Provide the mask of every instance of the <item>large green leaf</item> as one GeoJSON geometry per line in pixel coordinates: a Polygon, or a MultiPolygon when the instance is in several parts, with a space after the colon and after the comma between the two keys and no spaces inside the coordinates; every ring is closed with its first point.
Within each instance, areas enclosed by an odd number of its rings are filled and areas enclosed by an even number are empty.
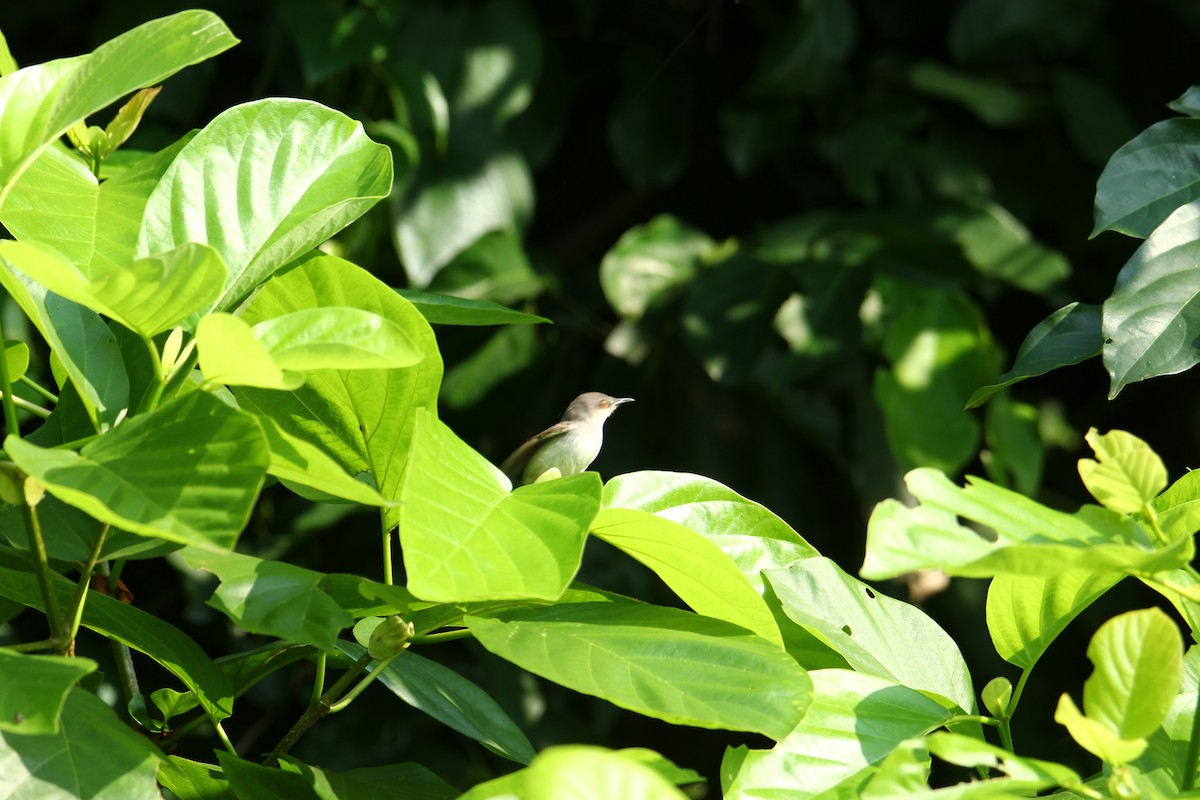
{"type": "Polygon", "coordinates": [[[339,464],[319,447],[287,432],[273,418],[258,416],[257,420],[263,429],[270,452],[270,462],[267,471],[302,496],[327,499],[336,498],[373,506],[383,506],[388,504],[374,488],[348,475],[339,464]]]}
{"type": "Polygon", "coordinates": [[[458,297],[410,289],[395,289],[399,294],[415,306],[431,324],[474,326],[497,325],[513,325],[551,322],[544,317],[515,310],[491,301],[458,297]]]}
{"type": "Polygon", "coordinates": [[[526,800],[685,800],[689,796],[676,788],[660,766],[666,761],[660,757],[653,763],[642,756],[643,751],[657,757],[652,751],[623,750],[613,751],[599,747],[583,745],[560,745],[543,750],[529,767],[473,787],[461,796],[460,800],[500,800],[510,798],[522,798],[526,800]]]}
{"type": "Polygon", "coordinates": [[[4,681],[0,683],[0,732],[17,733],[24,735],[58,733],[61,714],[68,694],[81,678],[97,669],[97,663],[87,658],[69,658],[54,656],[27,655],[0,649],[0,674],[4,674],[4,681]]]}
{"type": "Polygon", "coordinates": [[[194,392],[149,414],[132,418],[108,433],[86,444],[79,452],[42,448],[10,435],[5,442],[5,451],[23,470],[43,483],[51,494],[105,522],[142,535],[206,547],[231,548],[245,524],[264,478],[269,456],[262,432],[252,418],[204,392],[194,392]]]}
{"type": "Polygon", "coordinates": [[[256,287],[284,265],[328,239],[389,193],[392,177],[390,149],[368,139],[359,122],[311,101],[275,98],[236,106],[217,116],[181,150],[149,197],[135,253],[141,257],[164,251],[190,241],[210,245],[220,254],[230,272],[219,299],[210,307],[231,310],[256,287]]]}
{"type": "Polygon", "coordinates": [[[1125,431],[1114,430],[1102,435],[1093,427],[1086,436],[1086,440],[1096,454],[1096,459],[1079,459],[1078,466],[1080,477],[1091,494],[1105,507],[1122,514],[1145,513],[1157,495],[1166,488],[1168,480],[1166,468],[1161,458],[1141,439],[1125,431]]]}
{"type": "Polygon", "coordinates": [[[845,573],[827,558],[810,558],[799,562],[784,570],[772,570],[765,573],[788,616],[830,644],[859,672],[885,678],[911,689],[943,696],[969,714],[975,711],[975,696],[969,671],[957,645],[938,624],[916,607],[879,593],[845,573]],[[894,631],[904,631],[904,637],[896,638],[894,631]]]}
{"type": "Polygon", "coordinates": [[[1087,656],[1096,669],[1084,684],[1084,709],[1089,717],[1107,726],[1124,739],[1147,737],[1162,724],[1181,685],[1183,674],[1183,655],[1181,638],[1176,624],[1159,608],[1124,613],[1107,621],[1096,633],[1088,647],[1087,656]]]}
{"type": "Polygon", "coordinates": [[[1194,169],[1180,166],[1192,164],[1200,154],[1200,120],[1189,118],[1164,120],[1148,128],[1112,154],[1097,183],[1093,237],[1106,229],[1145,239],[1178,208],[1200,198],[1200,177],[1194,169]]]}
{"type": "Polygon", "coordinates": [[[1085,506],[1073,515],[1053,510],[1019,494],[971,476],[965,489],[955,486],[944,474],[930,468],[908,472],[906,486],[922,505],[910,509],[891,499],[877,505],[869,521],[866,559],[860,573],[868,579],[881,579],[923,569],[943,569],[949,574],[980,578],[1003,573],[1049,576],[1074,568],[1123,574],[1170,569],[1188,562],[1195,550],[1190,536],[1156,548],[1147,532],[1131,519],[1097,506],[1085,506]],[[959,522],[962,518],[991,530],[987,537],[959,522]]]}
{"type": "MultiPolygon", "coordinates": [[[[307,373],[305,385],[290,392],[238,388],[235,393],[242,406],[274,419],[284,432],[320,446],[353,477],[368,471],[384,499],[397,500],[418,407],[434,410],[443,368],[432,329],[413,306],[361,268],[338,258],[314,253],[299,260],[295,266],[264,284],[241,318],[253,324],[299,310],[328,307],[357,308],[377,314],[402,329],[425,357],[417,364],[405,369],[377,369],[348,371],[322,370],[307,373]]],[[[388,524],[396,524],[397,509],[387,511],[388,524]]]]}
{"type": "Polygon", "coordinates": [[[647,512],[628,509],[607,508],[600,511],[591,525],[591,532],[649,567],[686,603],[697,613],[734,623],[754,632],[768,640],[783,645],[779,628],[762,597],[729,556],[704,536],[682,525],[647,512]]]}
{"type": "Polygon", "coordinates": [[[1032,329],[1021,344],[1012,368],[989,384],[976,389],[966,404],[967,409],[977,407],[999,390],[1028,378],[1042,375],[1060,367],[1078,364],[1100,353],[1103,345],[1101,307],[1090,304],[1073,302],[1054,312],[1032,329]]]}
{"type": "MultiPolygon", "coordinates": [[[[452,670],[407,649],[390,662],[378,679],[400,699],[500,755],[522,764],[529,764],[535,753],[526,736],[490,695],[473,683],[452,670]]],[[[363,646],[340,640],[337,644],[340,651],[354,659],[360,658],[365,651],[363,646]]]]}
{"type": "Polygon", "coordinates": [[[129,403],[129,381],[115,338],[97,313],[49,291],[30,277],[23,269],[58,260],[49,253],[24,243],[0,240],[0,282],[41,334],[61,363],[84,403],[93,424],[103,428],[112,425],[127,410],[129,403]]]}
{"type": "Polygon", "coordinates": [[[218,17],[209,11],[191,10],[148,22],[101,45],[90,55],[38,64],[0,78],[0,197],[0,210],[16,179],[41,150],[77,122],[136,89],[152,85],[187,66],[205,60],[238,43],[218,17]]]}
{"type": "Polygon", "coordinates": [[[38,735],[15,734],[0,730],[0,793],[7,798],[37,798],[41,800],[157,800],[161,796],[157,786],[156,773],[161,756],[155,746],[123,724],[102,700],[80,689],[75,689],[67,696],[59,732],[38,735]]]}
{"type": "Polygon", "coordinates": [[[1023,669],[1031,669],[1057,636],[1080,613],[1123,578],[1123,574],[1111,572],[1094,573],[1084,570],[1072,570],[1055,574],[1040,576],[1005,574],[997,575],[989,585],[986,609],[987,626],[997,653],[1005,660],[1023,669]]]}
{"type": "Polygon", "coordinates": [[[455,800],[460,793],[428,769],[418,763],[397,763],[384,766],[362,768],[339,772],[310,766],[286,755],[279,760],[282,771],[300,775],[311,787],[317,800],[380,800],[391,797],[400,797],[406,800],[455,800]]]}
{"type": "Polygon", "coordinates": [[[797,724],[812,700],[812,683],[806,672],[778,647],[737,626],[680,610],[623,601],[604,603],[562,604],[545,608],[505,611],[489,616],[466,616],[471,633],[490,651],[531,672],[575,690],[597,696],[624,708],[670,722],[700,727],[758,732],[780,740],[797,724]]]}
{"type": "MultiPolygon", "coordinates": [[[[211,719],[220,720],[231,716],[234,697],[228,679],[192,639],[175,627],[141,609],[93,591],[88,597],[82,620],[83,626],[122,643],[152,658],[181,680],[188,689],[194,692],[211,719]]],[[[27,572],[0,567],[0,595],[32,608],[44,611],[41,593],[36,578],[27,572]]],[[[75,589],[74,583],[55,575],[51,581],[61,609],[68,607],[75,589]]]]}
{"type": "MultiPolygon", "coordinates": [[[[1110,398],[1114,397],[1128,384],[1153,377],[1181,372],[1200,362],[1200,352],[1194,344],[1200,332],[1200,307],[1194,288],[1200,272],[1200,241],[1196,235],[1197,221],[1200,217],[1200,200],[1194,200],[1170,212],[1164,221],[1154,229],[1121,270],[1112,294],[1103,306],[1104,365],[1111,375],[1110,398]]],[[[1200,120],[1189,120],[1195,124],[1200,135],[1200,120]]],[[[1196,153],[1200,156],[1199,138],[1196,153]]]]}
{"type": "Polygon", "coordinates": [[[431,414],[418,409],[408,473],[400,494],[400,534],[409,588],[421,599],[443,602],[521,598],[558,599],[578,570],[589,525],[599,509],[601,485],[597,474],[589,473],[527,485],[510,492],[509,479],[431,414]]]}
{"type": "Polygon", "coordinates": [[[831,669],[811,672],[815,698],[801,722],[771,750],[727,750],[721,773],[731,775],[724,788],[725,800],[757,800],[768,796],[801,800],[820,796],[852,797],[886,755],[902,741],[934,730],[948,720],[952,712],[915,690],[877,677],[847,670],[831,669]]]}
{"type": "Polygon", "coordinates": [[[170,755],[159,764],[158,779],[161,785],[172,792],[180,800],[236,800],[219,767],[189,760],[176,755],[170,755]]]}

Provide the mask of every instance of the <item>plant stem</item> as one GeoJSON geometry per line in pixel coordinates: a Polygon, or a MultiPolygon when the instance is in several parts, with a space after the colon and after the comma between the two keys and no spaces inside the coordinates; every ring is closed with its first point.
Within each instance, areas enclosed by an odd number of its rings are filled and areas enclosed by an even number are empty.
{"type": "Polygon", "coordinates": [[[310,705],[316,704],[324,692],[324,685],[326,673],[327,661],[327,655],[323,650],[317,653],[316,664],[316,673],[310,700],[310,705]]]}
{"type": "Polygon", "coordinates": [[[346,708],[363,690],[368,687],[397,656],[392,656],[377,663],[359,683],[344,696],[330,706],[329,713],[337,713],[346,708]]]}
{"type": "Polygon", "coordinates": [[[354,665],[344,673],[339,678],[316,702],[311,704],[278,744],[264,760],[264,766],[275,766],[279,757],[289,751],[316,722],[328,715],[333,704],[360,673],[365,669],[373,658],[365,652],[354,665]]]}
{"type": "Polygon", "coordinates": [[[36,574],[42,596],[46,614],[51,631],[51,639],[61,642],[64,636],[63,619],[60,615],[57,597],[50,584],[50,567],[38,516],[34,506],[22,505],[21,509],[31,551],[35,558],[36,574]]]}
{"type": "Polygon", "coordinates": [[[26,375],[22,375],[18,380],[22,383],[47,400],[56,404],[59,402],[59,396],[39,384],[35,381],[31,379],[26,375]]]}
{"type": "MultiPolygon", "coordinates": [[[[0,352],[0,390],[3,394],[2,400],[4,416],[7,434],[19,438],[20,436],[19,425],[16,414],[16,408],[13,401],[11,380],[9,374],[6,356],[5,352],[0,352]]],[[[4,339],[2,327],[0,329],[0,351],[4,350],[3,345],[4,339]]]]}
{"type": "MultiPolygon", "coordinates": [[[[111,639],[111,647],[119,678],[126,704],[139,694],[140,690],[130,650],[125,644],[111,639]]],[[[98,574],[107,578],[109,594],[113,596],[122,561],[116,561],[117,567],[110,571],[107,562],[100,562],[96,570],[98,574]]]]}
{"type": "Polygon", "coordinates": [[[392,530],[387,523],[385,510],[381,508],[379,512],[381,527],[383,531],[382,550],[384,580],[383,582],[389,585],[393,584],[392,545],[392,530]]]}
{"type": "Polygon", "coordinates": [[[432,644],[469,638],[472,636],[470,630],[466,628],[444,631],[435,633],[410,636],[409,641],[415,644],[432,644]]]}
{"type": "Polygon", "coordinates": [[[65,620],[68,626],[66,635],[68,644],[75,639],[81,622],[91,577],[96,565],[110,527],[107,523],[101,529],[98,534],[88,561],[82,570],[79,581],[65,620]]]}
{"type": "Polygon", "coordinates": [[[237,752],[232,743],[229,739],[220,722],[214,720],[213,723],[215,731],[224,746],[232,755],[237,756],[237,752]]]}
{"type": "Polygon", "coordinates": [[[50,410],[46,409],[20,397],[13,395],[12,400],[13,404],[43,419],[49,418],[50,410]]]}

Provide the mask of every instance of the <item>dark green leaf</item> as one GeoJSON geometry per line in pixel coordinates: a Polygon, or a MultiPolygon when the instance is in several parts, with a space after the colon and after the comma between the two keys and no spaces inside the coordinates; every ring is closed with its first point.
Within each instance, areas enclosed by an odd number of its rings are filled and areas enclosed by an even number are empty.
{"type": "Polygon", "coordinates": [[[312,788],[318,800],[382,800],[393,797],[405,800],[455,800],[460,793],[428,769],[418,763],[401,763],[336,772],[307,765],[288,755],[280,759],[282,769],[302,776],[312,788]]]}
{"type": "Polygon", "coordinates": [[[233,791],[225,780],[219,767],[189,760],[173,754],[160,763],[158,771],[158,781],[181,800],[236,800],[233,791]]]}
{"type": "Polygon", "coordinates": [[[54,734],[58,732],[60,717],[68,694],[79,680],[97,669],[97,663],[89,659],[52,656],[27,655],[0,649],[0,674],[4,674],[4,681],[0,683],[0,732],[28,735],[54,734]]]}
{"type": "Polygon", "coordinates": [[[515,310],[487,300],[476,300],[409,289],[395,289],[399,294],[415,306],[431,324],[483,326],[494,325],[513,325],[551,322],[544,317],[515,310]]]}
{"type": "Polygon", "coordinates": [[[1190,164],[1200,157],[1200,119],[1183,118],[1165,120],[1150,127],[1116,151],[1106,165],[1097,183],[1095,206],[1095,226],[1091,235],[1095,236],[1107,229],[1139,238],[1146,238],[1177,209],[1200,197],[1200,177],[1193,170],[1180,168],[1180,164],[1190,164]]]}

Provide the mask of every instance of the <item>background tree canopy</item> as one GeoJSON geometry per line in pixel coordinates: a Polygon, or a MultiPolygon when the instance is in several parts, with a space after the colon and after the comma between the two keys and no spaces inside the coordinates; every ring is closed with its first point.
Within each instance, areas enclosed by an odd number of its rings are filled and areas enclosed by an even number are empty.
{"type": "MultiPolygon", "coordinates": [[[[597,469],[607,476],[649,468],[704,474],[769,507],[850,573],[862,564],[867,516],[878,501],[903,494],[901,477],[915,466],[981,475],[1052,505],[1075,506],[1085,498],[1074,467],[1087,428],[1124,428],[1153,443],[1175,475],[1196,462],[1196,373],[1128,386],[1112,401],[1096,339],[1080,346],[1083,364],[1002,389],[979,408],[963,411],[977,388],[1001,382],[1028,332],[1068,302],[1102,303],[1138,242],[1109,231],[1092,238],[1096,182],[1114,150],[1171,112],[1165,107],[1200,80],[1200,7],[1195,2],[795,0],[532,1],[281,0],[208,4],[242,41],[238,48],[168,79],[128,147],[155,151],[235,104],[270,96],[309,98],[343,111],[391,149],[396,169],[391,196],[326,245],[420,303],[426,291],[495,302],[546,318],[552,324],[436,328],[446,367],[439,414],[461,437],[497,464],[522,439],[551,423],[578,392],[596,390],[638,399],[613,419],[597,469]]],[[[539,748],[556,742],[643,743],[689,764],[719,764],[725,734],[678,728],[627,714],[516,670],[470,642],[445,646],[458,668],[498,698],[539,748]]],[[[241,543],[242,551],[330,572],[354,572],[376,559],[375,513],[311,504],[277,487],[264,492],[241,543]]],[[[499,768],[433,721],[368,716],[356,727],[317,726],[296,749],[298,757],[335,769],[391,760],[398,751],[448,777],[468,772],[466,786],[499,768]]],[[[194,3],[61,1],[53,5],[7,4],[0,24],[20,65],[83,52],[138,24],[194,3]]],[[[217,653],[242,633],[204,602],[211,588],[204,573],[157,561],[131,561],[123,576],[139,605],[166,619],[184,620],[217,653]]],[[[279,673],[241,701],[261,708],[229,731],[240,753],[269,748],[305,706],[308,683],[279,673]]],[[[1004,672],[981,627],[983,585],[964,579],[927,603],[980,676],[1004,672]]],[[[673,603],[655,577],[593,540],[580,579],[638,597],[673,603]]],[[[1066,638],[1064,669],[1083,677],[1082,643],[1122,600],[1107,596],[1066,638]]],[[[1030,714],[1044,714],[1044,744],[1066,739],[1050,720],[1056,685],[1030,714]]]]}

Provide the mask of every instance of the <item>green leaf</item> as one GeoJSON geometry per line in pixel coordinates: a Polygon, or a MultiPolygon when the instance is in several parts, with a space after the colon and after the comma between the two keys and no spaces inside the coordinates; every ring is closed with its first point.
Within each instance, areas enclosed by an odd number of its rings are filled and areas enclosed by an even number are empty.
{"type": "Polygon", "coordinates": [[[595,472],[527,485],[510,492],[509,479],[428,412],[418,409],[409,470],[400,495],[400,534],[409,588],[421,599],[439,602],[528,598],[554,600],[561,596],[578,569],[588,528],[600,507],[601,484],[595,472]]]}
{"type": "Polygon", "coordinates": [[[687,796],[655,770],[626,755],[623,751],[609,751],[599,747],[580,745],[568,745],[549,748],[543,752],[524,774],[524,796],[534,800],[660,800],[686,800],[687,796]]]}
{"type": "Polygon", "coordinates": [[[24,272],[22,266],[36,265],[54,259],[49,253],[21,242],[0,240],[0,282],[42,335],[61,363],[84,403],[93,424],[103,427],[111,426],[127,410],[129,402],[129,382],[117,343],[112,333],[96,313],[47,290],[24,272]]]}
{"type": "Polygon", "coordinates": [[[1009,127],[1021,125],[1029,119],[1034,111],[1034,102],[1021,92],[999,81],[971,76],[934,62],[925,61],[914,65],[907,76],[915,89],[931,96],[959,103],[985,123],[997,127],[1009,127]]]}
{"type": "Polygon", "coordinates": [[[318,495],[346,500],[372,506],[385,506],[389,504],[373,487],[348,475],[336,461],[318,446],[287,432],[271,417],[256,416],[263,431],[271,454],[267,472],[304,496],[318,495]],[[297,487],[306,487],[314,492],[303,492],[297,487]]]}
{"type": "Polygon", "coordinates": [[[788,616],[831,645],[859,672],[878,676],[915,690],[937,694],[956,704],[967,713],[975,713],[975,698],[969,671],[955,641],[926,614],[914,606],[879,593],[845,573],[831,560],[817,557],[803,560],[784,570],[771,570],[765,573],[788,616]],[[903,643],[898,642],[892,632],[904,630],[903,643]]]}
{"type": "Polygon", "coordinates": [[[1200,197],[1200,177],[1192,170],[1180,169],[1179,165],[1192,163],[1200,152],[1200,119],[1183,118],[1166,120],[1153,125],[1117,150],[1109,160],[1097,182],[1093,237],[1107,229],[1145,239],[1176,210],[1200,197]]]}
{"type": "MultiPolygon", "coordinates": [[[[482,744],[493,752],[518,763],[527,764],[534,758],[535,752],[525,735],[490,695],[473,683],[452,670],[407,649],[385,667],[379,677],[380,682],[406,703],[462,734],[482,744]]],[[[362,656],[364,647],[340,640],[337,645],[341,652],[356,660],[362,656]]],[[[370,670],[378,669],[378,663],[373,663],[370,670]]]]}
{"type": "Polygon", "coordinates": [[[0,732],[36,735],[57,733],[64,704],[71,689],[86,675],[96,670],[98,665],[90,659],[49,656],[27,655],[0,649],[0,671],[5,679],[0,685],[0,732]]]}
{"type": "Polygon", "coordinates": [[[28,345],[24,342],[7,339],[3,341],[5,362],[10,381],[14,382],[25,375],[28,369],[30,360],[30,353],[28,345]]]}
{"type": "Polygon", "coordinates": [[[988,406],[985,417],[986,467],[990,478],[999,484],[1012,488],[1027,496],[1036,496],[1040,487],[1047,450],[1039,432],[1039,409],[1034,405],[1018,402],[1005,393],[1000,395],[988,406]]]}
{"type": "Polygon", "coordinates": [[[1183,673],[1183,653],[1180,635],[1176,624],[1160,609],[1152,608],[1122,614],[1109,620],[1097,630],[1086,652],[1095,669],[1084,685],[1084,708],[1088,717],[1103,724],[1124,739],[1147,737],[1162,724],[1181,685],[1183,673]]]}
{"type": "Polygon", "coordinates": [[[212,302],[220,293],[226,272],[218,254],[209,247],[189,243],[157,255],[137,260],[127,266],[94,272],[90,278],[74,266],[51,255],[14,243],[5,245],[11,258],[28,275],[51,291],[109,317],[148,339],[173,327],[194,311],[212,302]]]}
{"type": "Polygon", "coordinates": [[[795,726],[812,700],[812,683],[807,673],[779,648],[737,626],[680,610],[615,600],[607,603],[562,604],[540,609],[498,612],[489,617],[471,616],[464,618],[473,635],[490,651],[535,674],[579,692],[597,696],[623,708],[678,724],[720,729],[754,731],[779,740],[795,726]]]}
{"type": "Polygon", "coordinates": [[[89,55],[32,66],[0,77],[0,106],[6,110],[0,123],[0,210],[13,183],[40,151],[74,124],[136,89],[155,84],[185,67],[211,57],[238,43],[225,25],[212,12],[192,10],[148,22],[101,45],[89,55]]]}
{"type": "Polygon", "coordinates": [[[304,778],[319,800],[372,800],[395,797],[411,800],[455,800],[460,793],[428,769],[418,763],[401,763],[336,772],[307,765],[289,756],[283,756],[280,760],[281,769],[297,774],[304,778]]]}
{"type": "Polygon", "coordinates": [[[168,789],[181,800],[236,800],[219,767],[189,760],[172,754],[160,763],[158,771],[158,779],[161,785],[168,789]]]}
{"type": "Polygon", "coordinates": [[[67,695],[58,732],[45,734],[14,734],[0,729],[0,770],[8,797],[37,797],[41,800],[157,800],[161,796],[156,783],[156,772],[162,757],[154,745],[128,728],[103,701],[79,688],[67,695]]]}
{"type": "Polygon", "coordinates": [[[208,603],[249,632],[278,637],[299,644],[309,644],[332,652],[339,632],[352,624],[355,616],[405,611],[412,597],[404,588],[377,583],[355,576],[327,575],[282,562],[260,559],[246,555],[189,548],[182,553],[190,567],[209,571],[218,576],[220,584],[208,603]]]}
{"type": "Polygon", "coordinates": [[[360,123],[312,101],[276,98],[239,105],[218,115],[180,151],[149,197],[135,252],[139,257],[168,250],[186,242],[206,243],[220,254],[229,271],[223,291],[211,308],[228,311],[243,301],[253,289],[290,261],[330,238],[390,192],[392,176],[390,149],[367,138],[360,123]]]}
{"type": "MultiPolygon", "coordinates": [[[[291,392],[239,388],[236,393],[240,406],[276,420],[282,431],[320,446],[350,475],[370,473],[380,494],[387,500],[397,500],[418,407],[434,410],[443,367],[433,332],[419,312],[393,291],[359,267],[331,256],[310,254],[262,287],[241,318],[252,324],[302,309],[330,307],[358,308],[384,317],[405,331],[425,357],[413,367],[402,369],[341,371],[324,370],[307,373],[307,384],[291,392]]],[[[384,524],[395,525],[398,509],[387,510],[384,524]]]]}
{"type": "Polygon", "coordinates": [[[1144,738],[1124,739],[1106,725],[1083,714],[1074,703],[1068,694],[1062,694],[1055,711],[1054,720],[1068,729],[1071,736],[1080,746],[1099,758],[1110,763],[1123,764],[1140,756],[1148,745],[1144,738]]]}
{"type": "Polygon", "coordinates": [[[1012,711],[1011,706],[1013,688],[1012,684],[1007,678],[997,677],[987,683],[981,693],[984,706],[993,717],[1006,718],[1010,716],[1012,711]]]}
{"type": "MultiPolygon", "coordinates": [[[[1121,270],[1112,294],[1103,306],[1104,363],[1111,376],[1110,400],[1128,384],[1154,377],[1182,372],[1200,362],[1200,357],[1193,343],[1200,331],[1200,306],[1193,290],[1200,268],[1200,242],[1195,233],[1200,213],[1200,199],[1174,210],[1148,237],[1121,270]]],[[[1200,120],[1191,120],[1199,127],[1200,120]]]]}
{"type": "MultiPolygon", "coordinates": [[[[82,620],[83,626],[122,643],[152,658],[181,680],[186,687],[195,693],[208,715],[215,720],[227,719],[232,713],[233,693],[226,677],[193,640],[177,628],[144,611],[115,599],[94,592],[89,594],[82,620]]],[[[39,610],[44,610],[37,579],[27,572],[0,567],[0,595],[39,610]]],[[[75,589],[74,583],[56,575],[51,580],[60,608],[67,608],[75,589]]]]}
{"type": "Polygon", "coordinates": [[[218,750],[216,755],[224,776],[236,797],[254,800],[311,800],[316,797],[315,793],[302,776],[294,772],[268,767],[241,759],[229,752],[218,750]]]}
{"type": "Polygon", "coordinates": [[[520,232],[510,229],[501,229],[485,233],[456,255],[438,271],[426,288],[431,292],[478,300],[488,300],[498,303],[511,304],[534,298],[545,289],[546,278],[535,272],[521,243],[520,232]]]}
{"type": "Polygon", "coordinates": [[[783,645],[779,629],[762,597],[729,556],[704,536],[676,523],[647,512],[627,509],[606,508],[600,511],[591,525],[592,534],[623,551],[651,569],[690,607],[699,614],[739,625],[776,644],[783,645]]]}
{"type": "Polygon", "coordinates": [[[139,90],[120,108],[105,128],[107,147],[101,154],[102,158],[107,158],[121,145],[125,143],[137,128],[150,104],[160,92],[162,86],[139,90]]]}
{"type": "Polygon", "coordinates": [[[1031,669],[1046,650],[1073,619],[1122,579],[1123,574],[1110,572],[1091,573],[1085,570],[1071,570],[1043,576],[1004,574],[996,575],[989,585],[986,608],[987,627],[997,653],[1005,660],[1025,670],[1031,669]]]}
{"type": "Polygon", "coordinates": [[[1178,540],[1165,547],[1154,549],[1148,534],[1135,522],[1109,510],[1087,505],[1073,515],[1050,509],[1018,494],[972,476],[966,488],[956,487],[944,474],[930,468],[911,471],[905,478],[908,489],[922,504],[908,509],[893,499],[877,504],[869,522],[866,560],[859,574],[869,579],[881,579],[923,569],[943,569],[949,574],[980,578],[1003,573],[1050,576],[1074,569],[1123,574],[1170,569],[1190,561],[1194,548],[1190,538],[1178,540]],[[959,517],[991,530],[986,537],[959,522],[959,517]]]}
{"type": "Polygon", "coordinates": [[[978,407],[997,391],[1031,377],[1040,376],[1060,367],[1078,364],[1099,354],[1104,343],[1101,328],[1101,307],[1095,305],[1073,302],[1056,311],[1032,329],[1020,346],[1013,367],[993,383],[977,388],[965,405],[967,409],[978,407]]]}
{"type": "Polygon", "coordinates": [[[266,471],[268,456],[262,432],[252,418],[204,392],[195,392],[147,414],[135,417],[87,444],[79,451],[45,449],[9,435],[4,450],[23,470],[43,483],[51,494],[102,521],[142,535],[206,547],[231,548],[248,519],[266,471]]]}
{"type": "Polygon", "coordinates": [[[1181,96],[1172,101],[1167,104],[1168,108],[1179,113],[1193,118],[1200,117],[1200,86],[1194,85],[1188,88],[1181,96]]]}
{"type": "Polygon", "coordinates": [[[855,796],[863,781],[875,772],[876,767],[899,743],[937,728],[950,718],[951,712],[919,692],[881,678],[847,670],[833,669],[812,672],[814,701],[797,726],[771,750],[727,751],[722,773],[741,757],[724,794],[725,800],[754,800],[765,797],[811,798],[829,796],[855,796]]]}
{"type": "Polygon", "coordinates": [[[296,311],[260,322],[254,326],[254,332],[278,365],[285,370],[356,369],[394,369],[412,366],[425,356],[405,329],[378,314],[355,308],[324,307],[296,311]]]}
{"type": "Polygon", "coordinates": [[[303,384],[305,376],[301,373],[283,370],[275,361],[271,354],[255,334],[254,329],[242,319],[229,314],[218,312],[205,315],[196,326],[196,341],[200,369],[208,383],[285,390],[297,389],[303,384]]]}
{"type": "Polygon", "coordinates": [[[1079,474],[1090,493],[1106,507],[1119,513],[1131,514],[1143,512],[1157,495],[1166,488],[1168,480],[1166,469],[1160,457],[1141,439],[1124,431],[1114,430],[1102,435],[1093,427],[1085,437],[1098,459],[1080,459],[1078,463],[1079,474]]]}
{"type": "Polygon", "coordinates": [[[978,421],[961,410],[975,387],[991,376],[996,351],[978,308],[960,293],[922,291],[915,296],[910,307],[888,326],[882,349],[892,368],[876,371],[873,393],[884,413],[888,441],[901,464],[910,467],[931,466],[952,474],[962,468],[976,453],[980,437],[978,421]]]}
{"type": "Polygon", "coordinates": [[[714,241],[704,233],[683,223],[672,215],[660,215],[647,223],[628,230],[605,255],[600,265],[600,284],[610,305],[624,317],[639,318],[649,308],[667,301],[694,278],[704,257],[716,247],[714,241]]]}
{"type": "Polygon", "coordinates": [[[395,289],[397,293],[408,301],[432,324],[469,326],[518,325],[551,322],[547,318],[515,310],[491,301],[465,298],[410,289],[395,289]]]}

